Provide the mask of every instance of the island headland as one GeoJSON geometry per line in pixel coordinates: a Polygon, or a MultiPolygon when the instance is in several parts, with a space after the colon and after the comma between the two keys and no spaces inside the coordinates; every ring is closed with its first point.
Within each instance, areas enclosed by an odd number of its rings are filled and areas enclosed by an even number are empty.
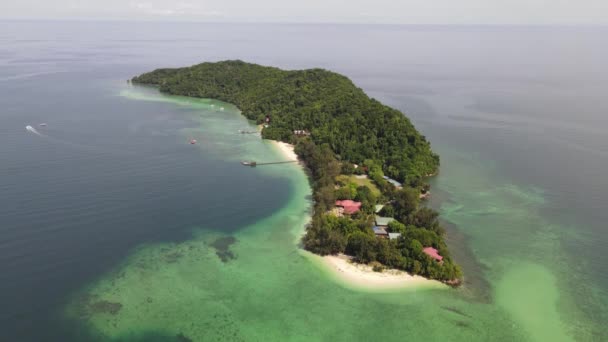
{"type": "Polygon", "coordinates": [[[439,167],[439,156],[432,151],[426,138],[418,132],[408,118],[399,111],[370,98],[347,77],[322,69],[288,71],[239,61],[225,61],[213,63],[204,63],[184,68],[159,69],[133,78],[132,83],[158,86],[161,92],[168,94],[221,100],[236,105],[247,118],[263,125],[262,137],[294,145],[297,156],[304,161],[309,170],[314,197],[314,212],[302,240],[305,249],[319,255],[347,255],[353,262],[367,264],[377,273],[392,268],[457,286],[462,280],[462,271],[451,257],[445,241],[445,230],[438,221],[438,213],[423,205],[430,187],[425,178],[436,173],[439,167]]]}

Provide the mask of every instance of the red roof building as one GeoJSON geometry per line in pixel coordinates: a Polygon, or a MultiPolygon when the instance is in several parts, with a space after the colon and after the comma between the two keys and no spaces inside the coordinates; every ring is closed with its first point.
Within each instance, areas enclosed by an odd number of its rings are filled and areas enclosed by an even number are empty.
{"type": "Polygon", "coordinates": [[[438,252],[435,248],[431,247],[427,247],[423,249],[423,252],[435,260],[439,262],[441,262],[443,258],[438,252]]]}
{"type": "Polygon", "coordinates": [[[343,207],[344,209],[344,213],[347,214],[353,214],[359,211],[361,207],[362,203],[361,202],[357,202],[350,200],[340,200],[336,201],[336,206],[343,207]]]}

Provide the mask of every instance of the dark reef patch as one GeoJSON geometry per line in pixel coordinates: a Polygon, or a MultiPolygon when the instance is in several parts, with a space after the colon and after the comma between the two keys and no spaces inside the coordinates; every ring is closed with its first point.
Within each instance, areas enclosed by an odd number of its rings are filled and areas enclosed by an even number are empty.
{"type": "Polygon", "coordinates": [[[468,318],[472,318],[472,316],[464,312],[457,308],[448,306],[442,306],[441,308],[443,309],[457,314],[468,318]]]}
{"type": "Polygon", "coordinates": [[[174,263],[178,261],[183,255],[181,252],[177,251],[169,253],[165,255],[164,254],[164,258],[167,263],[174,263]]]}
{"type": "Polygon", "coordinates": [[[116,315],[122,308],[123,304],[116,302],[112,302],[105,300],[101,300],[88,304],[89,312],[93,314],[103,313],[112,315],[116,315]]]}
{"type": "Polygon", "coordinates": [[[230,250],[230,246],[236,243],[237,239],[232,236],[222,237],[217,239],[209,245],[216,250],[216,254],[220,259],[221,261],[225,263],[236,258],[235,254],[230,250]]]}
{"type": "Polygon", "coordinates": [[[176,340],[179,342],[193,342],[193,340],[182,333],[180,333],[176,335],[176,340]]]}
{"type": "Polygon", "coordinates": [[[116,315],[121,310],[123,305],[118,302],[112,302],[107,300],[99,299],[99,296],[92,294],[85,294],[78,296],[77,301],[78,304],[77,309],[78,314],[83,317],[88,317],[92,315],[99,314],[105,314],[116,315]]]}
{"type": "Polygon", "coordinates": [[[459,327],[465,328],[469,328],[472,326],[468,323],[463,321],[454,321],[454,324],[459,327]]]}

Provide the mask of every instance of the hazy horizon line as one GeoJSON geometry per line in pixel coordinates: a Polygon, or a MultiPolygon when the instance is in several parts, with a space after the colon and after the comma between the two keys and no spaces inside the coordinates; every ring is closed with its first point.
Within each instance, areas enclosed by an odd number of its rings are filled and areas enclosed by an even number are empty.
{"type": "Polygon", "coordinates": [[[555,23],[551,24],[543,23],[538,24],[522,23],[417,23],[397,23],[389,22],[385,23],[375,22],[319,21],[242,21],[216,20],[180,20],[156,19],[114,18],[11,18],[6,18],[0,17],[0,21],[7,22],[102,22],[139,23],[180,24],[225,24],[254,25],[340,25],[347,26],[351,25],[356,26],[399,26],[422,27],[498,27],[511,28],[515,27],[524,28],[608,28],[608,24],[578,23],[555,23]]]}

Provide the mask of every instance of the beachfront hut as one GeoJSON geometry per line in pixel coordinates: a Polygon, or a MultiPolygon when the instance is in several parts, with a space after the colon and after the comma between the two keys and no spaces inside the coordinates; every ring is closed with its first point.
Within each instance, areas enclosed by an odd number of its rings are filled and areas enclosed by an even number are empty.
{"type": "Polygon", "coordinates": [[[401,235],[401,233],[388,233],[388,236],[390,240],[398,239],[401,235]]]}
{"type": "Polygon", "coordinates": [[[389,236],[387,231],[382,227],[375,226],[371,229],[373,229],[374,233],[377,237],[387,238],[389,236]]]}
{"type": "Polygon", "coordinates": [[[381,227],[387,227],[389,223],[395,220],[394,218],[386,217],[376,216],[375,220],[376,226],[381,227]]]}
{"type": "Polygon", "coordinates": [[[402,188],[402,184],[399,182],[389,177],[385,176],[382,177],[397,188],[402,188]]]}
{"type": "Polygon", "coordinates": [[[432,247],[425,247],[423,250],[423,252],[433,259],[438,262],[442,262],[443,257],[438,253],[437,249],[436,249],[432,247]]]}
{"type": "Polygon", "coordinates": [[[294,135],[299,136],[308,136],[311,134],[308,131],[304,130],[295,130],[293,131],[294,135]]]}
{"type": "Polygon", "coordinates": [[[347,214],[353,214],[357,212],[361,209],[362,204],[363,203],[350,200],[340,200],[336,201],[336,206],[344,208],[344,213],[347,214]]]}

